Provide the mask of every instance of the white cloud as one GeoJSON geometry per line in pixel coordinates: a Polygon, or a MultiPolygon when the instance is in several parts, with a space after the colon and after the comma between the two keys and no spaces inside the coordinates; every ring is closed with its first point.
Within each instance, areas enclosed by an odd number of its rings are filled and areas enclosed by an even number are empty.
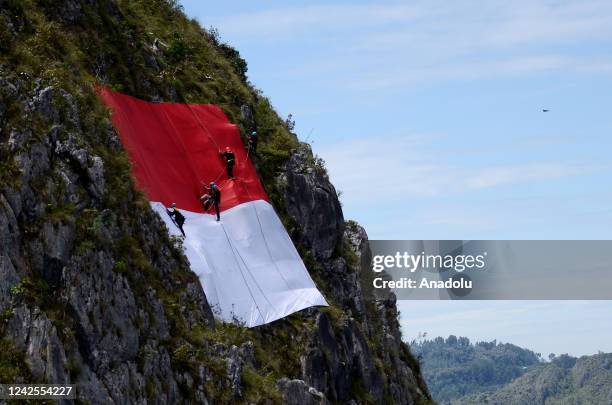
{"type": "Polygon", "coordinates": [[[281,41],[290,39],[295,35],[309,34],[315,36],[332,32],[341,32],[358,27],[368,27],[405,22],[423,15],[424,10],[417,6],[397,4],[388,4],[384,5],[374,4],[369,5],[345,4],[330,4],[326,5],[319,5],[273,9],[213,18],[209,20],[205,18],[200,18],[205,25],[210,20],[211,24],[220,28],[222,32],[229,36],[239,36],[246,35],[252,40],[257,39],[276,40],[281,41]]]}
{"type": "Polygon", "coordinates": [[[481,189],[516,183],[539,181],[543,180],[559,178],[567,176],[572,176],[583,173],[589,169],[579,166],[562,163],[530,163],[530,164],[496,167],[487,167],[469,176],[464,183],[467,188],[476,189],[481,189]]]}
{"type": "Polygon", "coordinates": [[[378,31],[368,31],[366,36],[373,39],[370,43],[380,46],[386,43],[394,45],[407,39],[429,40],[434,39],[451,39],[450,45],[469,38],[471,43],[514,44],[542,40],[556,41],[600,34],[602,30],[609,31],[609,24],[612,18],[612,4],[607,1],[560,2],[519,0],[511,2],[501,0],[489,2],[471,1],[454,2],[423,0],[408,4],[395,2],[360,4],[341,3],[278,8],[202,19],[220,27],[228,35],[248,35],[250,39],[263,39],[286,40],[296,33],[316,36],[333,32],[342,33],[348,30],[354,33],[366,28],[376,27],[378,31]],[[389,26],[394,29],[386,31],[389,26]]]}
{"type": "Polygon", "coordinates": [[[458,62],[451,64],[433,64],[429,66],[419,66],[413,67],[409,66],[399,69],[388,69],[383,73],[379,71],[374,72],[369,70],[361,73],[354,74],[351,79],[344,82],[345,87],[360,90],[374,90],[398,88],[430,80],[470,80],[483,79],[500,76],[513,76],[536,73],[582,66],[576,62],[558,55],[536,55],[532,56],[518,56],[493,60],[482,60],[458,62]]]}
{"type": "MultiPolygon", "coordinates": [[[[470,149],[472,164],[460,166],[453,164],[453,157],[464,152],[456,147],[434,146],[434,139],[443,140],[439,137],[395,137],[383,138],[379,136],[326,145],[320,148],[323,152],[322,156],[326,161],[334,183],[343,193],[343,200],[350,205],[360,205],[363,199],[364,190],[373,185],[384,194],[387,201],[401,199],[405,201],[416,198],[458,194],[497,187],[544,181],[583,174],[602,169],[593,165],[576,162],[537,161],[504,165],[487,163],[491,161],[491,152],[485,152],[480,156],[470,149]]],[[[502,150],[494,153],[501,155],[507,152],[502,150]]]]}
{"type": "Polygon", "coordinates": [[[219,27],[222,35],[234,42],[274,47],[281,43],[304,51],[293,60],[284,60],[277,73],[283,78],[296,80],[327,81],[345,88],[380,90],[408,86],[424,80],[460,80],[537,73],[560,69],[602,74],[611,74],[612,58],[601,49],[581,56],[567,49],[568,45],[596,44],[609,46],[612,38],[612,2],[596,0],[572,2],[518,0],[510,2],[500,0],[487,2],[469,0],[458,2],[419,0],[407,4],[394,2],[362,4],[333,4],[286,7],[213,18],[210,23],[219,27]]]}

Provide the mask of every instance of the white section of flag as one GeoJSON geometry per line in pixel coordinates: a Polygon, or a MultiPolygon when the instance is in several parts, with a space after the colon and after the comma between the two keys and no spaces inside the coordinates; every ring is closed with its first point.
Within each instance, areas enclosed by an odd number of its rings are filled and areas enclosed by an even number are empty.
{"type": "MultiPolygon", "coordinates": [[[[252,327],[268,323],[311,306],[328,306],[327,302],[316,287],[286,231],[271,205],[262,199],[241,204],[222,212],[220,222],[212,215],[180,210],[186,218],[184,229],[186,236],[183,245],[192,269],[198,276],[215,317],[228,322],[238,322],[248,327],[252,327]]],[[[163,204],[152,201],[151,206],[163,218],[172,236],[182,236],[169,216],[163,204]]]]}

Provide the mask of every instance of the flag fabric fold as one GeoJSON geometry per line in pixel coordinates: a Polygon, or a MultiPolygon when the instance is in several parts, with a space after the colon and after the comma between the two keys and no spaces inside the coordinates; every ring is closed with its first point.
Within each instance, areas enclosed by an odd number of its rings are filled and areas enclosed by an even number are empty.
{"type": "Polygon", "coordinates": [[[99,90],[103,100],[112,110],[112,119],[132,163],[132,171],[138,187],[145,192],[153,208],[165,222],[171,235],[180,236],[180,231],[165,210],[174,203],[186,219],[183,229],[186,235],[183,245],[192,270],[197,274],[210,304],[217,318],[251,327],[268,323],[310,306],[323,306],[328,304],[316,287],[287,233],[273,208],[241,141],[237,127],[230,122],[218,106],[204,104],[150,103],[104,88],[99,90]],[[204,192],[204,186],[214,181],[221,188],[221,221],[217,222],[213,210],[205,212],[199,198],[204,192]],[[233,180],[228,178],[220,152],[229,146],[236,156],[233,180]]]}

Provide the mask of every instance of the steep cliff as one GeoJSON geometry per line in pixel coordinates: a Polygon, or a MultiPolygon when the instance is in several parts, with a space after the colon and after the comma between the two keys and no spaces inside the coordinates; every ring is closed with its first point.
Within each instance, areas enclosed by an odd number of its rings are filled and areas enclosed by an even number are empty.
{"type": "Polygon", "coordinates": [[[246,63],[233,48],[185,17],[176,3],[166,1],[0,0],[0,307],[0,382],[76,383],[79,400],[87,403],[268,402],[305,403],[427,403],[430,399],[418,365],[401,339],[394,298],[379,302],[373,298],[362,264],[369,262],[366,232],[356,224],[344,221],[338,197],[321,164],[275,113],[269,101],[246,81],[246,63]],[[102,84],[149,101],[218,103],[243,132],[256,128],[262,140],[255,164],[270,197],[318,285],[332,304],[329,308],[313,308],[265,326],[252,329],[215,322],[196,276],[189,269],[178,240],[170,238],[161,220],[150,209],[144,196],[135,190],[128,161],[94,86],[102,84]]]}

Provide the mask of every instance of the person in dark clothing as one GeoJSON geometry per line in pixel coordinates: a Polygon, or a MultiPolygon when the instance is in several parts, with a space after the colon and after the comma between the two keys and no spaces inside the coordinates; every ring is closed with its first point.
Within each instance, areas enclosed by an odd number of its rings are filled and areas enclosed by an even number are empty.
{"type": "Polygon", "coordinates": [[[248,148],[249,154],[255,154],[257,149],[258,138],[257,133],[256,131],[252,131],[248,138],[248,148]]]}
{"type": "Polygon", "coordinates": [[[171,209],[167,209],[167,212],[170,217],[177,226],[183,235],[184,236],[186,236],[184,230],[183,231],[183,226],[185,222],[185,218],[182,214],[176,207],[176,203],[173,203],[171,209]]]}
{"type": "Polygon", "coordinates": [[[233,152],[231,150],[229,146],[226,148],[224,152],[220,152],[221,157],[226,160],[226,168],[228,176],[230,179],[234,179],[233,168],[234,170],[235,160],[235,156],[233,152]]]}
{"type": "Polygon", "coordinates": [[[214,206],[217,218],[217,221],[220,221],[220,210],[221,192],[215,182],[211,182],[209,187],[204,186],[207,192],[199,198],[202,203],[205,211],[208,211],[212,204],[214,206]]]}

